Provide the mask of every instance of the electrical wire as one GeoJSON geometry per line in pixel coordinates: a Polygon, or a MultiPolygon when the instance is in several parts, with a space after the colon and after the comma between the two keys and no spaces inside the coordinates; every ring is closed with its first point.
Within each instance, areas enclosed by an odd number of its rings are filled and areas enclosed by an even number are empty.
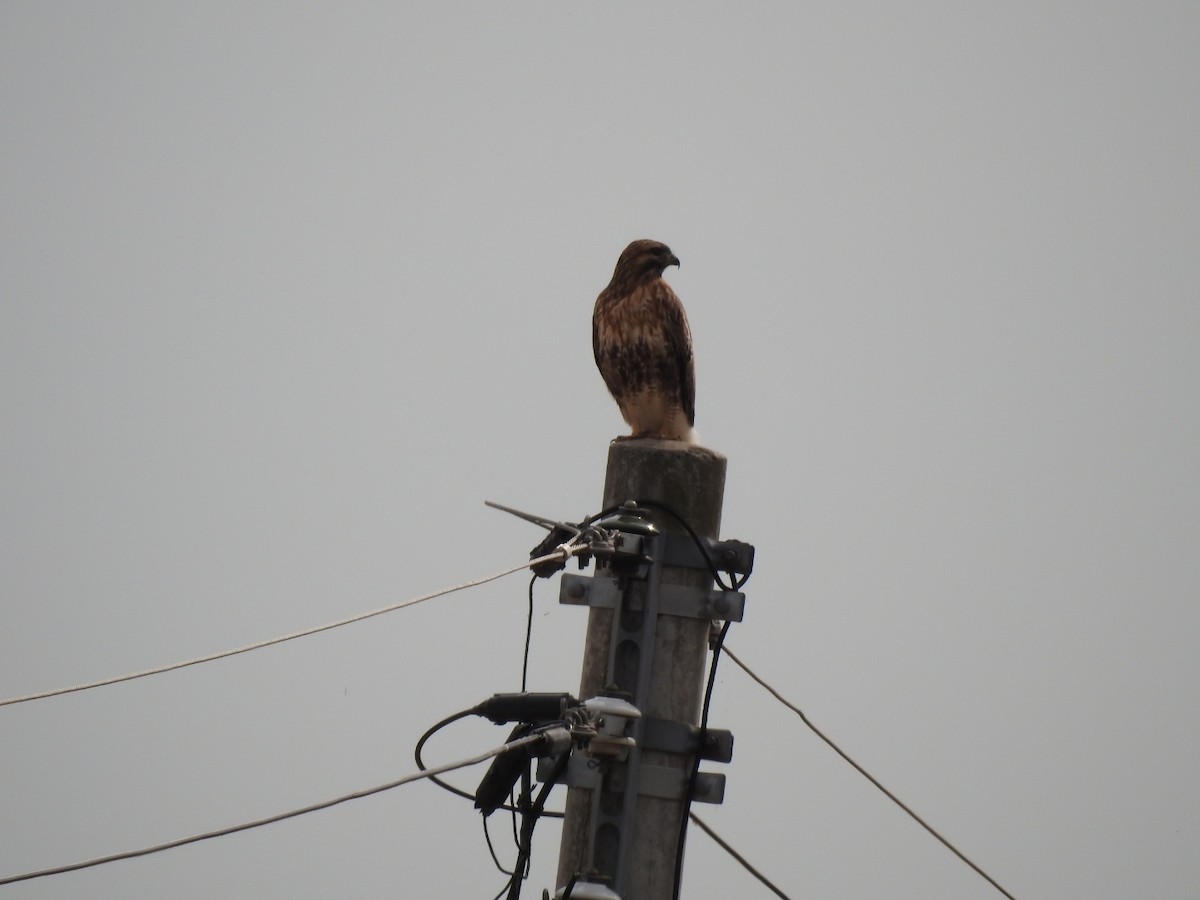
{"type": "Polygon", "coordinates": [[[730,577],[730,583],[726,584],[721,578],[714,560],[713,560],[707,544],[698,534],[688,521],[667,504],[656,500],[635,501],[640,505],[662,510],[675,519],[687,532],[702,555],[718,586],[724,591],[739,591],[750,578],[751,572],[746,572],[739,579],[734,571],[730,570],[726,572],[730,577]]]}
{"type": "MultiPolygon", "coordinates": [[[[459,720],[476,714],[475,708],[469,708],[447,716],[429,728],[418,740],[414,749],[414,759],[419,770],[423,772],[428,769],[422,758],[422,751],[425,744],[432,736],[443,728],[459,720]]],[[[454,786],[436,777],[436,773],[429,776],[429,780],[441,788],[466,799],[472,800],[473,804],[476,800],[475,795],[454,786]]]]}
{"type": "Polygon", "coordinates": [[[248,830],[328,808],[352,800],[359,799],[423,779],[484,762],[494,757],[544,740],[543,734],[532,734],[499,746],[473,757],[427,769],[388,783],[261,819],[167,842],[149,847],[42,870],[0,878],[0,886],[72,871],[151,854],[193,843],[248,830]]]}
{"type": "Polygon", "coordinates": [[[0,700],[0,707],[53,697],[129,681],[180,669],[229,657],[315,634],[416,605],[425,601],[490,582],[546,561],[573,556],[586,551],[586,546],[579,545],[560,548],[546,555],[483,577],[442,589],[368,612],[344,618],[333,622],[235,648],[148,669],[66,687],[18,696],[0,700]]]}
{"type": "MultiPolygon", "coordinates": [[[[509,886],[505,890],[510,890],[514,879],[523,879],[526,875],[520,870],[522,846],[518,827],[518,809],[522,809],[528,804],[531,787],[531,770],[534,762],[530,760],[522,777],[522,793],[519,801],[515,796],[510,795],[511,818],[514,842],[518,856],[513,872],[509,872],[510,878],[509,886]]],[[[527,593],[528,597],[527,616],[522,662],[521,683],[521,693],[527,690],[528,669],[530,656],[534,605],[534,586],[538,578],[536,574],[530,578],[527,593]]],[[[489,850],[495,858],[489,839],[489,850]]],[[[485,816],[485,835],[487,817],[485,816]]]]}
{"type": "MultiPolygon", "coordinates": [[[[478,714],[475,707],[449,715],[432,726],[418,739],[414,749],[414,760],[419,770],[423,772],[428,769],[423,760],[423,749],[428,740],[441,729],[461,719],[478,714]]],[[[434,784],[451,793],[473,802],[477,801],[476,795],[456,787],[436,777],[436,772],[428,778],[434,784]]],[[[544,817],[563,818],[565,813],[555,811],[540,813],[544,817]]],[[[518,807],[511,805],[502,805],[496,808],[508,811],[521,811],[518,807]]]]}
{"type": "MultiPolygon", "coordinates": [[[[669,505],[657,500],[644,499],[633,501],[635,505],[659,510],[668,514],[686,531],[704,560],[714,580],[721,590],[727,592],[739,590],[748,580],[750,573],[746,573],[739,579],[734,571],[728,572],[730,579],[729,584],[723,580],[706,543],[687,520],[669,505]]],[[[708,718],[718,662],[724,641],[732,622],[727,619],[712,644],[712,658],[701,713],[701,720],[698,735],[698,751],[694,759],[685,796],[685,810],[690,813],[690,806],[698,780],[701,757],[699,750],[705,742],[708,718]]],[[[682,816],[680,822],[673,879],[673,899],[678,900],[681,888],[684,850],[686,839],[688,816],[682,816]]],[[[582,523],[588,524],[625,507],[617,506],[605,510],[582,523]]]]}
{"type": "Polygon", "coordinates": [[[488,825],[489,817],[481,816],[486,843],[493,862],[501,874],[511,877],[516,873],[504,868],[495,851],[488,825]]]}
{"type": "Polygon", "coordinates": [[[534,585],[537,580],[538,576],[534,575],[530,580],[528,588],[528,607],[521,680],[521,691],[525,692],[527,688],[527,680],[531,641],[534,606],[534,585]]]}
{"type": "MultiPolygon", "coordinates": [[[[512,805],[503,805],[496,808],[513,811],[515,825],[516,814],[521,813],[522,822],[519,834],[515,834],[518,854],[511,871],[504,868],[498,858],[488,829],[487,816],[484,816],[484,834],[491,857],[497,868],[510,877],[496,898],[506,895],[512,900],[519,898],[521,884],[528,874],[533,832],[538,819],[542,817],[563,818],[563,812],[545,812],[545,805],[551,791],[566,770],[569,753],[561,753],[542,785],[535,800],[532,796],[532,759],[522,775],[521,799],[512,805]]],[[[419,739],[414,749],[414,758],[419,770],[427,771],[421,754],[425,744],[431,736],[448,725],[468,716],[478,714],[478,706],[451,714],[429,728],[419,739]]],[[[475,796],[436,778],[436,770],[428,770],[435,773],[429,776],[431,781],[454,794],[476,801],[475,796]]]]}
{"type": "Polygon", "coordinates": [[[509,795],[509,799],[511,807],[510,814],[511,834],[515,850],[520,853],[520,842],[518,812],[529,802],[529,793],[531,789],[531,770],[534,764],[532,758],[520,777],[522,793],[518,795],[515,784],[509,795]]]}
{"type": "MultiPolygon", "coordinates": [[[[715,682],[718,662],[723,648],[725,639],[732,622],[728,619],[723,625],[713,643],[711,660],[701,712],[697,750],[693,763],[684,800],[684,810],[689,814],[697,783],[701,759],[701,753],[706,739],[709,713],[715,682]]],[[[684,853],[689,816],[685,815],[681,819],[677,844],[673,882],[673,899],[678,900],[681,889],[684,853]]]]}
{"type": "Polygon", "coordinates": [[[775,894],[784,900],[790,900],[789,896],[784,893],[751,864],[739,853],[693,812],[689,810],[688,817],[723,849],[749,872],[775,894]]]}
{"type": "Polygon", "coordinates": [[[800,708],[788,700],[726,647],[724,651],[726,655],[781,703],[794,712],[809,729],[915,821],[1004,896],[1010,900],[1016,899],[994,879],[943,836],[860,765],[819,729],[805,714],[800,708]]]}
{"type": "Polygon", "coordinates": [[[557,760],[547,779],[540,788],[537,798],[529,803],[530,789],[526,789],[523,795],[522,811],[523,815],[518,855],[508,889],[508,900],[519,900],[522,881],[528,876],[531,857],[533,833],[539,818],[545,815],[544,808],[551,791],[566,770],[569,754],[564,753],[557,760]]]}

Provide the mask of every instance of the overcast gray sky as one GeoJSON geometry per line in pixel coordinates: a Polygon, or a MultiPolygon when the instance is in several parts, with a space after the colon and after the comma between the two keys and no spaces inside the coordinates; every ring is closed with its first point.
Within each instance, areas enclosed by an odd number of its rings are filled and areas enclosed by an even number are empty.
{"type": "MultiPolygon", "coordinates": [[[[608,440],[624,429],[590,358],[590,310],[622,247],[637,236],[666,240],[684,263],[667,274],[689,311],[697,349],[697,428],[730,461],[723,531],[759,548],[745,616],[729,645],[1019,898],[1195,898],[1199,893],[1200,361],[1200,8],[1193,3],[564,4],[10,3],[0,4],[0,695],[22,694],[197,656],[368,610],[519,562],[541,533],[481,505],[487,498],[573,520],[598,510],[608,440]]],[[[521,575],[381,618],[229,660],[80,694],[0,709],[0,877],[156,843],[337,796],[408,774],[414,740],[438,718],[519,684],[526,584],[521,575]]],[[[792,897],[990,899],[998,894],[909,820],[730,663],[721,667],[711,721],[737,736],[724,805],[702,813],[792,897]]],[[[493,896],[501,887],[471,805],[422,783],[238,836],[1,889],[5,898],[493,896]]],[[[585,616],[543,582],[536,592],[531,687],[575,689],[585,616]]],[[[702,833],[690,836],[684,895],[697,900],[766,893],[702,833]]],[[[434,759],[467,757],[502,741],[504,730],[469,721],[430,744],[434,759]]],[[[559,828],[538,827],[528,897],[553,884],[559,828]]]]}

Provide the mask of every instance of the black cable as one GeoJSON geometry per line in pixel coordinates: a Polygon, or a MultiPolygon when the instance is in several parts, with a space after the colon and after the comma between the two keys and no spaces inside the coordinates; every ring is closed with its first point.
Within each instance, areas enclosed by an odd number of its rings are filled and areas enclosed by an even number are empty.
{"type": "Polygon", "coordinates": [[[514,875],[510,883],[508,900],[519,900],[521,884],[528,874],[531,855],[533,833],[538,819],[545,815],[544,808],[551,791],[566,770],[569,753],[563,753],[557,760],[540,789],[537,798],[525,808],[522,824],[520,848],[517,861],[514,865],[514,875]]]}
{"type": "Polygon", "coordinates": [[[521,835],[521,829],[532,803],[533,796],[533,773],[534,761],[530,759],[521,773],[521,789],[515,804],[521,815],[521,821],[519,825],[516,811],[512,815],[514,845],[518,854],[518,860],[522,848],[521,835]]]}
{"type": "Polygon", "coordinates": [[[532,759],[526,767],[521,779],[523,784],[522,793],[518,793],[514,790],[510,795],[510,803],[512,807],[510,814],[511,829],[514,848],[519,854],[520,848],[518,813],[524,808],[523,804],[527,805],[529,801],[526,793],[529,789],[525,783],[528,779],[529,770],[532,764],[532,759]]]}
{"type": "MultiPolygon", "coordinates": [[[[513,865],[513,874],[509,880],[505,894],[506,900],[517,900],[529,869],[529,855],[524,838],[526,830],[526,823],[530,820],[532,807],[532,789],[530,786],[527,790],[523,790],[516,805],[521,809],[521,819],[519,831],[514,834],[517,847],[517,855],[513,865]]],[[[514,826],[516,823],[516,815],[514,814],[514,826]]]]}
{"type": "Polygon", "coordinates": [[[483,829],[486,843],[493,861],[497,869],[503,874],[511,877],[514,873],[503,866],[496,853],[491,839],[488,824],[489,818],[485,816],[481,818],[483,825],[483,829]]]}
{"type": "MultiPolygon", "coordinates": [[[[730,584],[724,581],[711,555],[708,545],[698,534],[688,521],[668,504],[652,499],[636,499],[632,502],[639,507],[659,510],[666,513],[682,526],[691,538],[700,553],[719,588],[725,591],[733,591],[740,590],[748,580],[751,573],[747,572],[739,578],[734,572],[730,571],[730,584]]],[[[625,506],[622,504],[609,507],[579,523],[577,527],[582,529],[609,515],[625,510],[625,506]]]]}
{"type": "MultiPolygon", "coordinates": [[[[530,802],[532,791],[532,759],[522,775],[522,791],[520,800],[516,804],[496,807],[513,811],[522,813],[522,828],[517,842],[518,850],[517,859],[511,871],[504,869],[498,858],[491,840],[485,816],[484,821],[485,840],[494,863],[501,872],[510,876],[505,889],[495,896],[497,900],[507,892],[510,900],[518,900],[521,885],[528,874],[533,832],[537,819],[543,817],[563,818],[564,814],[560,812],[545,812],[545,805],[551,790],[565,770],[569,752],[560,755],[547,780],[542,786],[536,799],[530,802]]],[[[420,737],[414,749],[414,758],[419,771],[427,771],[422,756],[424,744],[438,731],[452,723],[468,716],[478,714],[480,707],[473,707],[448,716],[432,726],[420,737]]],[[[430,775],[429,780],[433,781],[445,790],[478,803],[474,795],[448,784],[430,775]]]]}
{"type": "Polygon", "coordinates": [[[660,510],[666,513],[676,520],[685,530],[691,538],[699,551],[719,588],[724,591],[731,591],[736,589],[733,584],[725,584],[705,542],[694,529],[681,515],[668,505],[660,501],[648,499],[634,501],[639,506],[660,510]]]}
{"type": "MultiPolygon", "coordinates": [[[[539,575],[534,574],[531,578],[528,587],[528,597],[527,618],[521,677],[521,693],[527,691],[527,679],[531,645],[532,626],[534,610],[534,585],[539,575]]],[[[531,759],[522,776],[522,789],[521,800],[512,804],[513,808],[511,816],[512,820],[514,842],[519,856],[521,847],[517,821],[517,809],[522,806],[522,801],[527,804],[531,787],[530,771],[533,764],[531,759]]],[[[516,874],[519,870],[516,866],[512,877],[517,878],[516,874]]]]}
{"type": "MultiPolygon", "coordinates": [[[[702,709],[697,752],[689,780],[685,803],[685,813],[681,819],[674,876],[673,897],[678,900],[682,878],[683,852],[686,840],[688,816],[698,777],[701,757],[700,752],[706,740],[708,715],[714,686],[718,660],[725,637],[731,624],[731,620],[726,620],[713,644],[713,654],[702,709]]],[[[669,505],[655,499],[637,499],[633,501],[636,506],[659,510],[671,516],[689,535],[719,588],[724,591],[738,591],[749,579],[750,573],[746,573],[739,578],[734,572],[729,571],[730,580],[728,584],[723,580],[706,543],[687,520],[669,505]]],[[[624,509],[623,505],[608,508],[584,521],[580,527],[591,524],[606,516],[624,509]]]]}
{"type": "Polygon", "coordinates": [[[722,627],[713,644],[712,655],[702,708],[697,750],[684,800],[684,809],[679,828],[672,895],[674,900],[678,900],[681,888],[684,852],[690,809],[698,778],[702,751],[706,743],[708,719],[719,659],[725,639],[732,622],[727,620],[722,627]]]}
{"type": "MultiPolygon", "coordinates": [[[[542,813],[549,791],[561,773],[561,766],[556,766],[551,778],[541,790],[538,800],[531,804],[533,760],[531,760],[522,774],[522,788],[518,799],[511,805],[514,839],[517,849],[517,855],[507,888],[508,900],[517,900],[520,893],[520,886],[528,875],[531,850],[532,832],[537,819],[542,813]],[[517,826],[517,815],[519,811],[522,818],[519,834],[517,826]]],[[[531,646],[532,625],[534,614],[534,586],[539,576],[535,573],[529,580],[526,630],[522,664],[521,693],[526,692],[531,646]]],[[[496,900],[505,893],[501,891],[496,900]]]]}
{"type": "MultiPolygon", "coordinates": [[[[448,725],[465,717],[477,714],[477,708],[471,708],[448,716],[429,728],[418,741],[414,749],[414,758],[419,770],[424,771],[428,768],[422,759],[422,753],[425,743],[437,732],[448,725]]],[[[447,791],[458,796],[476,803],[477,799],[476,795],[456,787],[431,775],[428,779],[447,791]]],[[[541,814],[546,817],[557,818],[563,818],[565,813],[557,811],[549,811],[541,814]]],[[[511,811],[515,809],[514,805],[506,804],[496,808],[507,811],[511,811]]]]}
{"type": "Polygon", "coordinates": [[[531,642],[532,625],[534,609],[534,600],[533,595],[534,585],[538,576],[534,575],[530,580],[528,588],[528,604],[527,621],[522,668],[521,687],[522,692],[527,691],[527,679],[531,642]]]}
{"type": "MultiPolygon", "coordinates": [[[[434,734],[453,722],[476,714],[475,708],[469,708],[446,717],[429,728],[419,739],[414,750],[414,756],[417,767],[421,771],[425,771],[427,767],[422,760],[422,751],[425,744],[434,734]]],[[[428,779],[445,790],[462,797],[475,801],[475,795],[462,790],[447,783],[436,777],[432,777],[428,779]]]]}
{"type": "MultiPolygon", "coordinates": [[[[512,896],[513,885],[524,881],[528,874],[528,862],[523,860],[521,852],[522,847],[518,825],[517,815],[520,811],[523,820],[529,809],[532,790],[531,785],[531,769],[533,764],[531,759],[522,774],[522,788],[519,796],[510,794],[511,804],[511,817],[514,843],[517,851],[517,856],[511,871],[503,870],[509,877],[504,886],[493,900],[499,900],[506,895],[512,896]]],[[[487,816],[483,816],[486,822],[487,816]]]]}
{"type": "Polygon", "coordinates": [[[687,816],[735,860],[777,896],[785,900],[791,899],[775,885],[700,818],[690,811],[687,816]]]}
{"type": "Polygon", "coordinates": [[[727,655],[753,680],[766,690],[781,703],[795,713],[808,728],[889,799],[991,885],[1010,900],[1016,900],[999,883],[903,802],[818,728],[797,705],[791,702],[734,654],[731,650],[727,655]]]}
{"type": "MultiPolygon", "coordinates": [[[[685,803],[685,813],[681,818],[674,877],[673,897],[678,900],[682,877],[683,851],[685,844],[691,804],[698,778],[701,756],[700,751],[706,742],[708,717],[720,651],[732,621],[726,620],[713,644],[713,654],[703,703],[696,756],[689,779],[685,803]]],[[[748,580],[751,573],[747,572],[739,577],[733,570],[728,571],[729,581],[724,580],[706,543],[687,520],[668,504],[652,499],[636,499],[632,502],[639,507],[660,510],[673,518],[687,533],[696,547],[718,587],[724,591],[738,591],[748,580]]],[[[530,580],[525,655],[522,673],[522,690],[525,690],[533,612],[533,585],[536,575],[530,580]]],[[[583,520],[577,527],[581,530],[608,516],[626,509],[623,503],[607,508],[583,520]]],[[[519,881],[514,875],[514,883],[510,891],[509,900],[519,897],[519,881]]],[[[564,900],[569,897],[576,881],[573,877],[564,894],[564,900]]],[[[518,872],[529,863],[527,857],[523,864],[519,859],[514,871],[518,872]]]]}

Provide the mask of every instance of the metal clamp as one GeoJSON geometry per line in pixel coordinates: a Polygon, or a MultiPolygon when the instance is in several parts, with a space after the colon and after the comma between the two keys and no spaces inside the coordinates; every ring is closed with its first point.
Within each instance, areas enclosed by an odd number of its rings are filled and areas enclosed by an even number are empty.
{"type": "MultiPolygon", "coordinates": [[[[664,584],[659,587],[658,613],[692,618],[742,621],[745,607],[745,596],[742,592],[698,589],[678,585],[664,584]]],[[[616,609],[621,605],[624,595],[618,579],[601,575],[593,577],[564,573],[560,583],[560,604],[616,609]]]]}

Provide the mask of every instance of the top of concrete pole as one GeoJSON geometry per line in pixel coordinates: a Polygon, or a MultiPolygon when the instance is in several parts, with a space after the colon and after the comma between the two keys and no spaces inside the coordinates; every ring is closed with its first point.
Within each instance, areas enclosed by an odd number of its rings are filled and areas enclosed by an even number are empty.
{"type": "MultiPolygon", "coordinates": [[[[678,442],[652,439],[616,440],[610,444],[603,503],[605,507],[621,504],[629,500],[650,499],[666,504],[681,516],[703,537],[718,538],[727,461],[723,455],[707,448],[678,442]]],[[[669,517],[658,517],[663,530],[678,532],[684,530],[669,517]]]]}

